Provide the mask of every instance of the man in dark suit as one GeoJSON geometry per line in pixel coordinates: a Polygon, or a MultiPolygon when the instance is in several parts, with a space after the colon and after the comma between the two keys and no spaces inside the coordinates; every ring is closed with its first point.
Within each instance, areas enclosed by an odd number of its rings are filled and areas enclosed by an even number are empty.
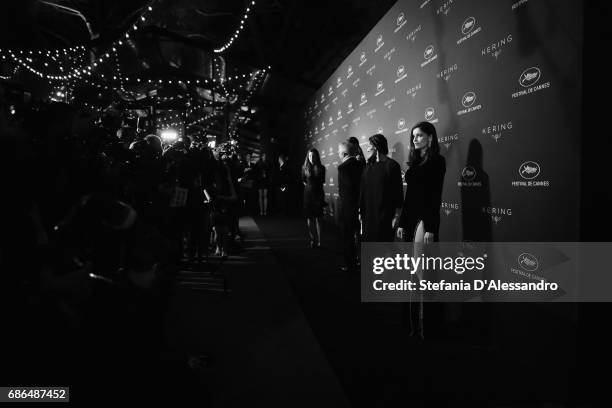
{"type": "Polygon", "coordinates": [[[363,162],[356,159],[359,146],[349,142],[345,142],[340,144],[338,153],[342,161],[338,168],[339,197],[338,216],[341,235],[341,247],[343,251],[345,265],[341,270],[352,272],[356,270],[357,246],[357,238],[359,231],[359,222],[358,218],[359,200],[359,193],[362,173],[364,166],[363,162]]]}

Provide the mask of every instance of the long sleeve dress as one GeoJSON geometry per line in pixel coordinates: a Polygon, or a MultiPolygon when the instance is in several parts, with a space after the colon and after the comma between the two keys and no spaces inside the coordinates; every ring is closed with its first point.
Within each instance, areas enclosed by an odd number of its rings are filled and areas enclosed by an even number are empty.
{"type": "Polygon", "coordinates": [[[444,178],[446,170],[446,165],[444,157],[439,154],[428,159],[425,163],[418,165],[412,165],[406,172],[404,178],[407,185],[405,197],[400,220],[400,226],[406,230],[405,237],[406,241],[412,241],[417,227],[420,221],[423,221],[425,232],[429,232],[434,234],[434,240],[438,240],[440,221],[440,212],[441,198],[444,178]]]}

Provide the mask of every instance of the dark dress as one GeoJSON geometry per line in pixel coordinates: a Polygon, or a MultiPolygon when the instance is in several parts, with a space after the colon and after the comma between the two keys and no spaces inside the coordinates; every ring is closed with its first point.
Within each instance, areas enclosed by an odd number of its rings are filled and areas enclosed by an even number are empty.
{"type": "Polygon", "coordinates": [[[253,169],[254,185],[255,189],[266,189],[270,188],[271,166],[269,162],[261,160],[258,160],[255,164],[253,169]]]}
{"type": "Polygon", "coordinates": [[[400,165],[394,159],[389,158],[379,162],[371,162],[366,165],[361,179],[360,202],[360,208],[362,216],[363,234],[363,240],[367,242],[393,242],[393,233],[392,222],[396,209],[402,206],[403,189],[400,165]]]}
{"type": "Polygon", "coordinates": [[[318,165],[310,168],[309,170],[303,169],[302,174],[302,179],[305,184],[303,196],[304,216],[308,218],[320,217],[323,216],[323,209],[325,202],[323,185],[325,181],[325,167],[318,165]]]}
{"type": "Polygon", "coordinates": [[[434,234],[434,240],[438,240],[440,221],[440,213],[441,197],[444,178],[446,170],[445,158],[439,154],[428,159],[425,163],[418,165],[412,165],[406,172],[404,177],[407,187],[399,225],[406,230],[404,236],[406,241],[413,241],[416,229],[420,221],[423,221],[425,232],[430,232],[434,234]]]}

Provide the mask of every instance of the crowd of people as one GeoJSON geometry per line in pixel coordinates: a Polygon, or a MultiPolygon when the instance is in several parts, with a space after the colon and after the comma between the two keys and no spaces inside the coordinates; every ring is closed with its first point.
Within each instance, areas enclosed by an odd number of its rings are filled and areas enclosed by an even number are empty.
{"type": "MultiPolygon", "coordinates": [[[[172,282],[182,266],[225,259],[231,251],[241,251],[242,239],[238,219],[245,212],[264,215],[283,210],[283,196],[296,185],[281,164],[275,166],[264,154],[256,160],[239,155],[231,142],[212,147],[188,136],[169,144],[153,133],[138,131],[117,112],[94,113],[62,104],[24,104],[9,102],[0,87],[0,138],[3,148],[2,172],[6,179],[0,263],[0,295],[5,311],[11,311],[10,320],[15,322],[6,350],[21,350],[5,358],[6,370],[14,375],[28,367],[64,367],[71,372],[102,373],[112,369],[113,364],[123,367],[125,375],[143,376],[143,382],[169,362],[158,362],[164,344],[161,320],[172,282]],[[69,362],[48,361],[54,348],[82,358],[73,358],[69,362]],[[155,370],[150,370],[151,360],[157,361],[155,370]],[[38,324],[39,316],[45,316],[44,324],[38,324]],[[33,318],[37,325],[27,326],[33,318]],[[20,361],[16,355],[28,355],[20,361]]],[[[156,379],[179,372],[175,377],[179,387],[190,383],[189,373],[181,372],[188,365],[181,363],[156,379]]],[[[58,382],[55,371],[39,383],[58,382]]],[[[122,376],[117,374],[117,384],[135,384],[122,376]]],[[[278,163],[287,163],[284,155],[278,163]]]]}

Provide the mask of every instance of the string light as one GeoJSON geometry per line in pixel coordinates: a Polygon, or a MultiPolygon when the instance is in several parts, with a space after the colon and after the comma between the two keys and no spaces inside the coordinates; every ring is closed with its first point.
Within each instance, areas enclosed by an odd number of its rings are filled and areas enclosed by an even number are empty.
{"type": "Polygon", "coordinates": [[[240,33],[243,29],[247,19],[249,18],[251,7],[255,6],[255,1],[253,0],[248,8],[247,7],[244,15],[240,22],[239,28],[237,28],[232,36],[223,46],[214,50],[215,53],[221,53],[225,51],[230,48],[233,43],[238,37],[240,33]]]}

